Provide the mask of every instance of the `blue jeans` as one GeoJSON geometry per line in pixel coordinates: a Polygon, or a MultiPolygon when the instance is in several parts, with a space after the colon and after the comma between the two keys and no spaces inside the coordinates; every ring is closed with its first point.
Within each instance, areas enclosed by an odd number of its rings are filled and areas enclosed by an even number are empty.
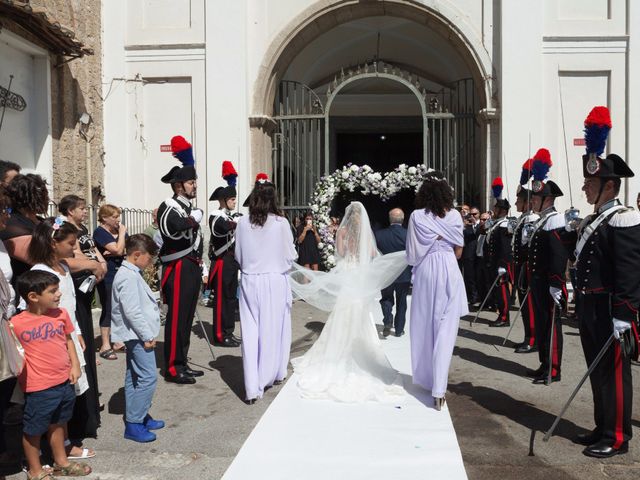
{"type": "Polygon", "coordinates": [[[144,350],[144,342],[137,340],[125,341],[126,349],[126,372],[125,381],[126,421],[132,423],[142,423],[151,406],[153,396],[155,392],[157,381],[156,363],[154,350],[144,350]]]}

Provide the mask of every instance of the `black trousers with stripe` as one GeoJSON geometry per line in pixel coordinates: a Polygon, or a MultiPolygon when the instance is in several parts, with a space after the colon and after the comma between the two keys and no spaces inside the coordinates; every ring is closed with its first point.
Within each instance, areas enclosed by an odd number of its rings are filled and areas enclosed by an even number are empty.
{"type": "MultiPolygon", "coordinates": [[[[510,288],[511,284],[510,278],[512,273],[509,270],[508,273],[500,278],[494,288],[493,297],[494,297],[494,301],[498,311],[498,316],[497,320],[501,322],[510,322],[511,294],[510,288]]],[[[491,283],[495,280],[495,276],[491,279],[491,283]]],[[[495,273],[497,276],[497,271],[495,273]]]]}
{"type": "Polygon", "coordinates": [[[215,300],[213,312],[213,334],[216,341],[221,342],[226,338],[233,334],[235,327],[236,310],[238,305],[237,293],[238,285],[238,277],[239,265],[235,259],[233,253],[230,252],[212,261],[212,266],[210,271],[209,284],[213,291],[215,300]]]}
{"type": "Polygon", "coordinates": [[[202,284],[202,273],[200,265],[193,260],[186,258],[182,258],[163,266],[162,292],[168,307],[165,326],[164,347],[165,375],[175,376],[187,366],[187,359],[190,343],[190,338],[195,312],[202,284]]]}
{"type": "Polygon", "coordinates": [[[547,375],[550,367],[552,376],[560,375],[563,349],[563,345],[562,324],[560,312],[556,310],[555,316],[553,319],[553,310],[556,306],[549,292],[549,283],[547,279],[533,276],[531,279],[530,287],[535,318],[535,327],[537,335],[539,359],[545,373],[547,375]],[[552,318],[554,325],[553,336],[551,328],[552,318]],[[550,350],[551,352],[551,367],[549,363],[550,350]]]}
{"type": "Polygon", "coordinates": [[[531,346],[536,346],[535,312],[532,295],[527,295],[527,291],[530,285],[530,281],[531,275],[526,262],[524,264],[517,266],[515,270],[516,286],[517,293],[521,310],[521,316],[524,328],[524,337],[523,344],[531,346]],[[525,300],[526,295],[526,305],[522,305],[525,300]]]}
{"type": "MultiPolygon", "coordinates": [[[[590,376],[594,407],[595,431],[614,448],[618,448],[632,437],[632,425],[631,420],[633,396],[633,389],[630,359],[622,356],[619,343],[614,341],[590,376]]],[[[576,311],[579,322],[580,336],[587,366],[589,366],[603,347],[613,331],[610,309],[610,296],[606,294],[586,294],[578,293],[576,301],[576,311]]]]}

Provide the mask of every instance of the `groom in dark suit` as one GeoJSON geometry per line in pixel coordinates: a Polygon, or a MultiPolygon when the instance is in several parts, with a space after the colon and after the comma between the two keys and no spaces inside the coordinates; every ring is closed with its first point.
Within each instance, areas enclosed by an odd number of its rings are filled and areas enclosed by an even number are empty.
{"type": "MultiPolygon", "coordinates": [[[[384,317],[383,319],[384,325],[383,334],[384,338],[390,335],[392,324],[395,330],[395,337],[403,336],[406,317],[407,302],[406,298],[410,288],[411,276],[411,267],[407,267],[399,277],[390,285],[381,291],[382,297],[380,301],[384,317]],[[395,319],[392,314],[392,310],[394,305],[394,293],[395,297],[396,312],[395,319]]],[[[375,232],[376,241],[378,249],[384,254],[405,250],[406,244],[407,230],[403,227],[404,217],[404,212],[398,208],[394,208],[389,213],[390,227],[375,232]]]]}

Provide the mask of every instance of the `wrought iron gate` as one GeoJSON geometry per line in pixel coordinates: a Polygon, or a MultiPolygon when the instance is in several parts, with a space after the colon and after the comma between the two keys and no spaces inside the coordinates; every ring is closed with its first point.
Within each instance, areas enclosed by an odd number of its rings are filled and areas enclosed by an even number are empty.
{"type": "Polygon", "coordinates": [[[300,82],[285,80],[280,83],[276,96],[274,110],[278,128],[274,138],[273,157],[273,174],[280,196],[280,204],[287,210],[297,210],[306,208],[318,180],[330,170],[328,146],[328,126],[331,103],[344,85],[363,78],[383,77],[398,81],[404,84],[415,93],[422,108],[424,136],[424,163],[430,167],[444,172],[455,190],[459,202],[479,200],[483,163],[480,157],[480,143],[479,126],[475,118],[477,109],[473,79],[462,79],[450,87],[435,93],[427,93],[416,76],[388,64],[374,62],[343,72],[330,83],[323,102],[316,92],[300,82]]]}
{"type": "Polygon", "coordinates": [[[294,81],[282,81],[279,86],[275,102],[275,118],[278,123],[278,131],[275,135],[273,154],[274,177],[280,197],[280,204],[286,208],[303,208],[307,205],[315,184],[326,171],[324,163],[324,127],[325,117],[322,103],[314,91],[305,85],[294,81]]]}

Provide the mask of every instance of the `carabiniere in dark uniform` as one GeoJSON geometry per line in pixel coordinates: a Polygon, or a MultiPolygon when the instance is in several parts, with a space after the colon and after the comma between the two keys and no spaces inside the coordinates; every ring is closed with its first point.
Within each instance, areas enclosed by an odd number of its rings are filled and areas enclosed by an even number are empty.
{"type": "Polygon", "coordinates": [[[535,316],[532,296],[528,293],[531,274],[528,261],[529,249],[529,236],[532,231],[534,223],[539,219],[538,215],[529,210],[529,202],[530,190],[520,186],[517,192],[518,201],[523,202],[526,207],[514,230],[512,240],[512,254],[513,258],[514,282],[521,308],[521,315],[524,327],[524,341],[515,347],[515,353],[523,353],[534,352],[537,348],[535,322],[535,316]]]}
{"type": "Polygon", "coordinates": [[[549,369],[551,369],[551,382],[561,380],[561,365],[563,349],[563,341],[561,316],[556,313],[557,309],[566,304],[567,298],[565,273],[570,252],[575,244],[575,232],[567,232],[564,216],[557,212],[552,203],[545,203],[546,198],[554,199],[564,194],[554,181],[547,181],[538,188],[533,187],[533,195],[541,197],[540,205],[549,205],[539,213],[540,217],[536,224],[529,243],[530,292],[534,307],[540,366],[537,370],[527,372],[533,379],[533,384],[543,384],[549,382],[549,369]],[[554,301],[552,291],[556,292],[557,297],[554,301]]]}
{"type": "Polygon", "coordinates": [[[165,363],[165,380],[181,384],[195,384],[195,378],[203,375],[202,371],[191,369],[187,363],[191,331],[202,282],[202,271],[201,267],[203,248],[202,236],[199,224],[203,216],[202,210],[192,207],[189,199],[179,193],[184,191],[186,183],[193,184],[191,195],[195,196],[195,181],[197,177],[190,145],[181,137],[173,137],[172,142],[173,155],[183,163],[183,167],[173,167],[160,181],[171,185],[175,195],[160,204],[157,215],[159,228],[163,241],[160,257],[163,267],[161,289],[168,308],[165,327],[164,359],[165,363]],[[181,145],[174,149],[174,144],[181,145]],[[178,184],[182,184],[181,191],[178,184]]]}
{"type": "MultiPolygon", "coordinates": [[[[603,458],[627,452],[632,433],[631,415],[633,390],[630,357],[637,357],[638,310],[640,306],[640,214],[633,209],[623,207],[617,198],[611,198],[598,207],[597,211],[584,220],[580,230],[580,239],[576,248],[577,262],[577,300],[576,311],[580,326],[580,335],[587,366],[591,364],[613,334],[619,339],[611,344],[590,376],[590,381],[593,394],[595,429],[588,434],[579,436],[578,441],[588,447],[582,452],[589,456],[603,458]]],[[[594,203],[598,205],[606,183],[611,179],[620,186],[618,179],[635,176],[619,155],[611,154],[604,159],[588,154],[583,157],[583,174],[586,182],[583,190],[587,191],[589,179],[599,178],[600,192],[594,203]]]]}

